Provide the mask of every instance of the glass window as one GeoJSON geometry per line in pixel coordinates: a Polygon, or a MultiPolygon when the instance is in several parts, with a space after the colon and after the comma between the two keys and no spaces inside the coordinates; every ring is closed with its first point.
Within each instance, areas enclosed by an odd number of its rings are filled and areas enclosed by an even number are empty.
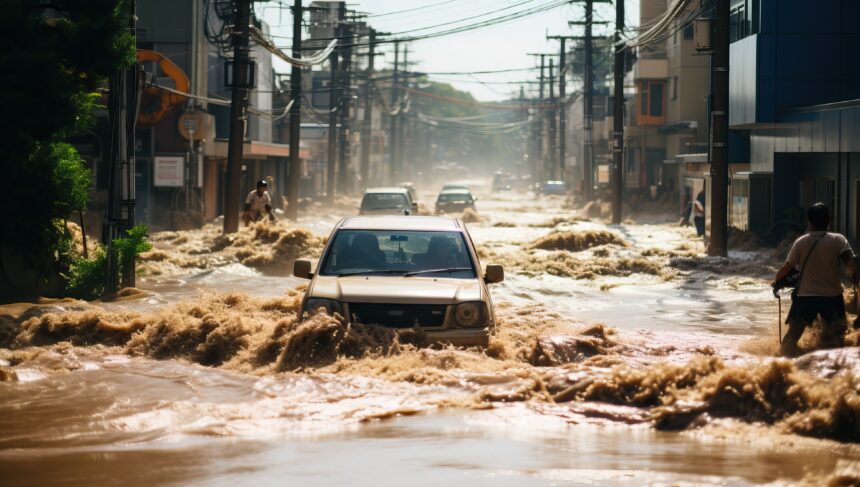
{"type": "Polygon", "coordinates": [[[692,40],[694,36],[694,27],[692,23],[691,23],[685,27],[683,31],[683,36],[685,40],[692,40]]]}
{"type": "Polygon", "coordinates": [[[320,275],[400,275],[413,273],[417,276],[432,277],[475,278],[477,274],[462,233],[458,232],[423,231],[363,230],[340,230],[336,234],[330,247],[323,259],[320,275]]]}
{"type": "Polygon", "coordinates": [[[473,197],[470,193],[442,193],[438,195],[437,201],[442,202],[463,202],[472,201],[473,197]]]}
{"type": "Polygon", "coordinates": [[[410,207],[409,202],[405,194],[399,193],[368,193],[364,195],[361,205],[361,209],[367,210],[398,209],[405,209],[410,207]]]}
{"type": "Polygon", "coordinates": [[[648,82],[643,82],[641,85],[641,92],[640,96],[641,100],[641,106],[640,113],[643,115],[648,115],[648,82]]]}
{"type": "Polygon", "coordinates": [[[650,116],[657,117],[663,117],[663,106],[664,104],[663,99],[664,83],[650,83],[650,95],[649,99],[650,109],[650,116]]]}

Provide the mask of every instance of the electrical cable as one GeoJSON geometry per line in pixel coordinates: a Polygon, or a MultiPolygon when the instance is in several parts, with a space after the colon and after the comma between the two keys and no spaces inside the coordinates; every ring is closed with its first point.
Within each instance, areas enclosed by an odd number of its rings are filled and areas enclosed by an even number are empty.
{"type": "Polygon", "coordinates": [[[502,8],[482,13],[472,16],[458,19],[433,25],[412,29],[408,29],[403,31],[392,33],[393,36],[401,36],[405,34],[433,29],[450,25],[456,24],[490,15],[514,8],[536,1],[537,0],[523,0],[518,3],[506,6],[502,8]]]}
{"type": "Polygon", "coordinates": [[[380,17],[399,14],[412,12],[426,9],[447,4],[454,3],[461,0],[446,0],[441,2],[440,2],[398,11],[389,12],[377,14],[369,14],[368,17],[380,17]]]}
{"type": "Polygon", "coordinates": [[[332,52],[338,44],[338,40],[331,40],[326,48],[306,58],[297,59],[286,54],[270,40],[266,38],[264,33],[254,26],[249,29],[251,38],[259,45],[265,49],[291,65],[302,67],[310,67],[321,64],[327,61],[332,52]]]}

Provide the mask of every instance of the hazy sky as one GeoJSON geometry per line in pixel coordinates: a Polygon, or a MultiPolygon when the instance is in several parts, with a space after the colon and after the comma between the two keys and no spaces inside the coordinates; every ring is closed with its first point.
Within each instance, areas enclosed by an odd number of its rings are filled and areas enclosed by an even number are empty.
{"type": "MultiPolygon", "coordinates": [[[[526,68],[536,66],[537,61],[529,52],[558,52],[559,40],[545,40],[545,35],[583,35],[583,26],[569,27],[568,21],[584,21],[584,2],[561,5],[549,11],[462,33],[412,42],[409,46],[409,61],[417,62],[411,69],[424,72],[479,71],[512,68],[526,68]]],[[[369,14],[368,23],[379,31],[396,33],[404,31],[403,36],[429,33],[558,2],[553,0],[355,0],[347,3],[349,9],[369,14]],[[404,32],[451,22],[449,25],[413,32],[404,32]]],[[[537,79],[538,70],[468,76],[452,75],[433,75],[432,79],[449,82],[458,89],[471,92],[477,99],[489,101],[508,98],[519,91],[519,86],[496,83],[537,79]]],[[[291,36],[291,16],[286,5],[293,2],[284,0],[284,3],[255,4],[257,12],[262,12],[274,35],[291,36]]],[[[604,3],[595,5],[594,21],[608,21],[609,25],[594,25],[594,35],[611,34],[615,15],[613,5],[604,3]]],[[[639,0],[625,0],[627,24],[638,22],[639,0]]],[[[377,58],[377,68],[393,62],[393,49],[389,43],[380,49],[385,55],[377,58]]],[[[275,70],[288,71],[288,64],[276,60],[275,70]]],[[[278,38],[278,46],[289,46],[289,39],[278,38]]]]}

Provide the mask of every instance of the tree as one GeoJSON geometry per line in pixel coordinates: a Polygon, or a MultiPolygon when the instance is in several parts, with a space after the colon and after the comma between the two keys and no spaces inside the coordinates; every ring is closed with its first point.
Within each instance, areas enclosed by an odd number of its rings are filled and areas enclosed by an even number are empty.
{"type": "Polygon", "coordinates": [[[89,174],[76,150],[65,142],[70,136],[85,130],[93,124],[100,91],[110,75],[134,62],[134,39],[128,29],[129,9],[126,0],[3,0],[0,27],[4,47],[0,52],[0,103],[5,115],[0,122],[0,155],[3,167],[0,189],[0,250],[7,250],[38,258],[50,256],[58,260],[57,250],[62,251],[63,229],[55,223],[66,218],[72,211],[85,209],[90,181],[89,174]]]}

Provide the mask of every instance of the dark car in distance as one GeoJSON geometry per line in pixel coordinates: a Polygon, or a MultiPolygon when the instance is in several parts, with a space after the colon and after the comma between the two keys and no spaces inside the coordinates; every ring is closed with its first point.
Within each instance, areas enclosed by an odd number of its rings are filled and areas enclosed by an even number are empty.
{"type": "Polygon", "coordinates": [[[435,208],[436,214],[450,213],[455,212],[461,212],[467,208],[475,208],[474,204],[475,199],[469,190],[459,189],[450,189],[441,191],[437,198],[435,208]]]}
{"type": "Polygon", "coordinates": [[[545,181],[538,187],[540,193],[546,195],[565,195],[567,191],[566,185],[564,181],[556,181],[551,180],[545,181]]]}

